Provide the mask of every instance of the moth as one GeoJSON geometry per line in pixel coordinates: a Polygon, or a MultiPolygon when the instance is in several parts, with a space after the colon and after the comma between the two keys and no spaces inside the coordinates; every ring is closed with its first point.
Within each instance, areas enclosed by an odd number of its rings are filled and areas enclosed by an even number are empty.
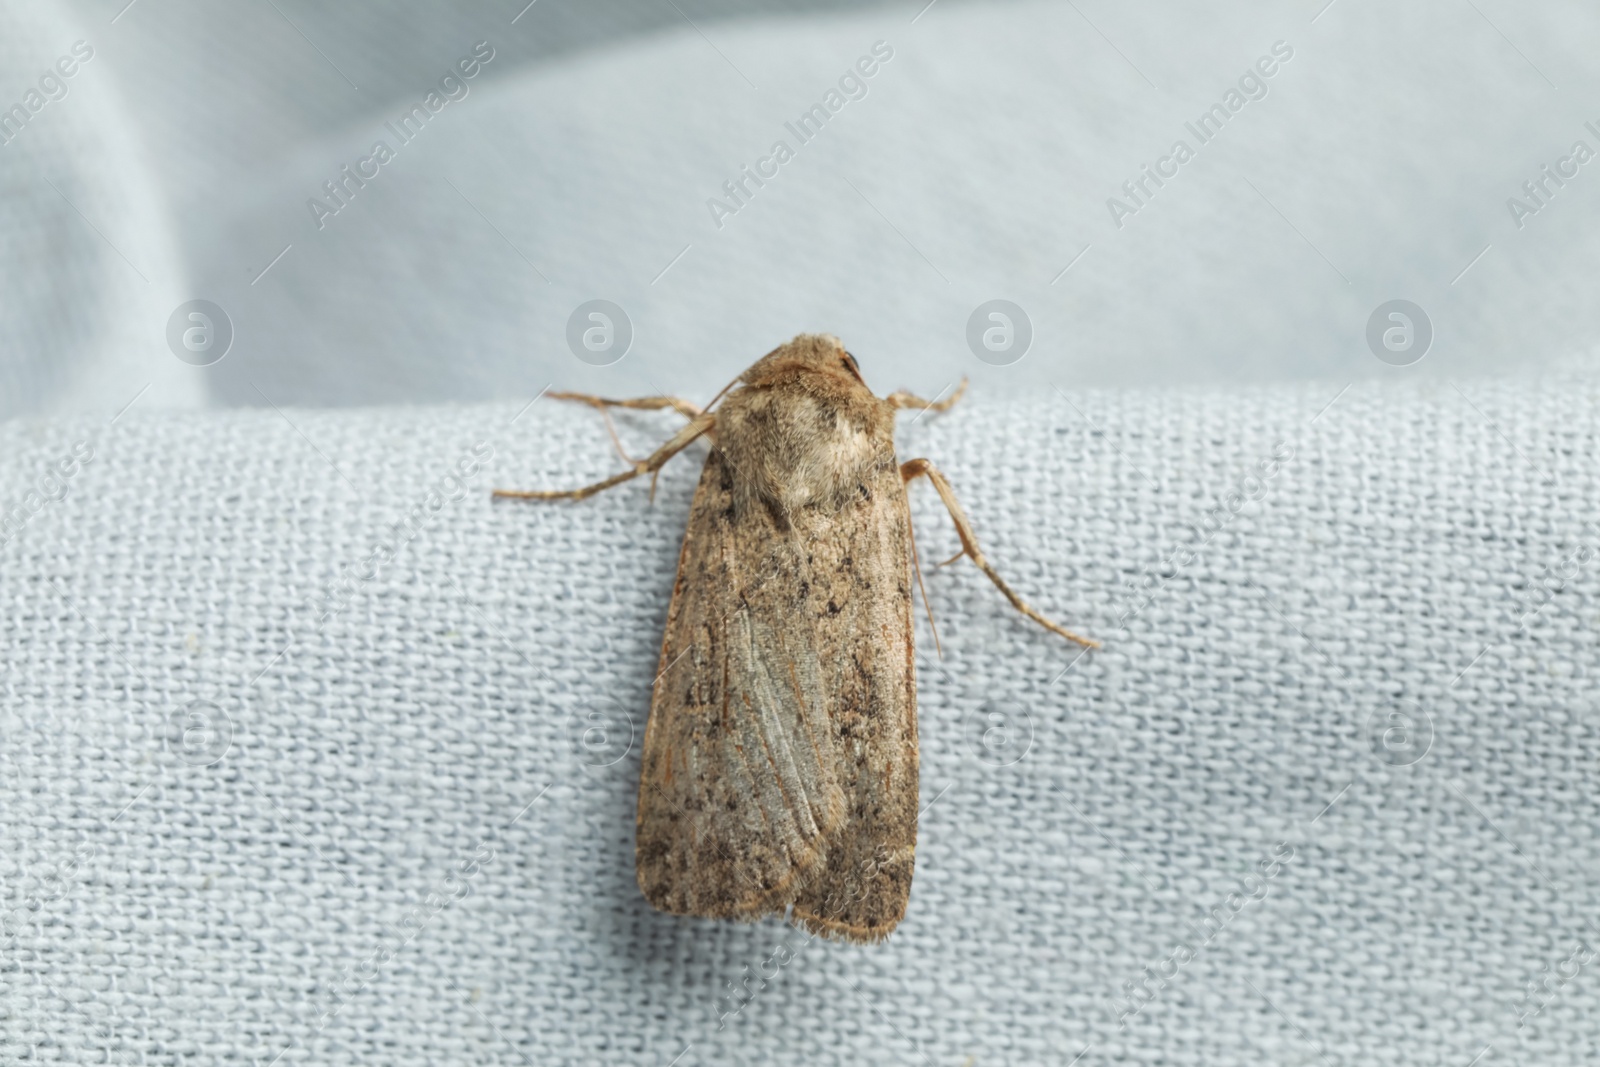
{"type": "Polygon", "coordinates": [[[948,410],[962,391],[937,404],[900,391],[880,398],[867,387],[855,359],[832,334],[799,335],[753,364],[704,409],[673,396],[617,400],[582,394],[550,394],[599,408],[623,458],[608,408],[673,409],[688,423],[649,457],[598,483],[565,491],[495,491],[496,497],[578,500],[647,473],[654,478],[668,460],[703,435],[712,444],[695,491],[677,569],[643,743],[637,814],[636,863],[639,887],[653,907],[672,914],[746,920],[782,913],[817,934],[854,942],[881,942],[904,917],[912,881],[918,812],[918,749],[912,609],[913,569],[920,584],[906,485],[919,476],[930,480],[955,524],[965,554],[1020,612],[1052,631],[1085,647],[1099,647],[1037,613],[1001,578],[983,554],[948,481],[926,458],[899,462],[894,447],[895,413],[905,409],[948,410]]]}

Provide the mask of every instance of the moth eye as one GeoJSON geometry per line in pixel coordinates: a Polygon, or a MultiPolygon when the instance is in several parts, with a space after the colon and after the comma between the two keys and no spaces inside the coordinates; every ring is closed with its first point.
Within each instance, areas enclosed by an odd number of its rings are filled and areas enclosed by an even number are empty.
{"type": "Polygon", "coordinates": [[[855,357],[847,351],[843,353],[841,363],[859,380],[861,380],[861,373],[855,357]]]}

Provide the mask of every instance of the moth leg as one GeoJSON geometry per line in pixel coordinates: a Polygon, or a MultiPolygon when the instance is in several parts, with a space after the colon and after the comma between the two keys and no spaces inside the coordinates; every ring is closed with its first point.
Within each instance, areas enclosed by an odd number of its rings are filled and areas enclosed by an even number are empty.
{"type": "Polygon", "coordinates": [[[900,471],[903,481],[908,482],[919,476],[926,476],[934,486],[953,521],[963,546],[963,552],[1001,591],[1015,608],[1047,629],[1085,647],[1100,648],[1100,643],[1074,634],[1042,615],[1025,602],[1000,576],[982,553],[968,519],[945,476],[926,459],[913,459],[901,465],[900,471]]]}
{"type": "Polygon", "coordinates": [[[715,414],[700,413],[646,459],[633,462],[631,469],[596,483],[574,490],[528,491],[494,490],[492,496],[498,498],[533,499],[582,499],[646,473],[655,474],[675,455],[715,426],[715,414]]]}
{"type": "Polygon", "coordinates": [[[895,410],[904,409],[931,410],[938,412],[946,411],[959,401],[966,391],[968,381],[964,376],[953,394],[944,400],[936,401],[928,401],[903,390],[892,393],[884,399],[895,410]]]}
{"type": "Polygon", "coordinates": [[[589,394],[561,391],[551,391],[548,395],[552,398],[587,404],[599,410],[603,417],[609,434],[616,449],[625,462],[634,465],[637,461],[624,450],[608,409],[614,407],[647,410],[659,410],[670,407],[692,421],[702,413],[702,409],[681,398],[664,396],[624,399],[612,399],[589,394]]]}

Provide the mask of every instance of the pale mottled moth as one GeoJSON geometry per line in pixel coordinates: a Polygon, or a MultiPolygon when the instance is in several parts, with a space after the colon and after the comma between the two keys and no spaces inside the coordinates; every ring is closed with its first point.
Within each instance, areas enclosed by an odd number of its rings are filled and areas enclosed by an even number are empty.
{"type": "Polygon", "coordinates": [[[813,932],[858,943],[883,940],[904,917],[912,881],[918,809],[918,753],[911,585],[917,564],[905,483],[921,475],[931,480],[956,526],[965,555],[1029,618],[1082,646],[1099,647],[1040,615],[1006,584],[985,558],[948,481],[925,458],[899,463],[894,448],[895,412],[905,408],[947,410],[961,393],[935,404],[900,391],[880,399],[866,385],[855,360],[832,335],[801,335],[757,361],[704,409],[674,397],[613,400],[581,394],[551,393],[599,408],[674,409],[690,421],[665,444],[621,474],[569,491],[495,492],[500,497],[577,500],[646,473],[654,476],[668,460],[702,435],[713,443],[692,501],[671,600],[643,745],[635,859],[639,886],[652,906],[673,914],[745,920],[784,913],[813,932]]]}

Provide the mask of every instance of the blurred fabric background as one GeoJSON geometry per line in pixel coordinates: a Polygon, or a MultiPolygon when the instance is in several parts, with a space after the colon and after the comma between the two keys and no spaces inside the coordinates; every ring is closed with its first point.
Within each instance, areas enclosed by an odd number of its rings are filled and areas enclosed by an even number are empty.
{"type": "Polygon", "coordinates": [[[87,0],[54,5],[0,3],[0,108],[20,103],[79,41],[94,52],[0,149],[0,416],[114,411],[123,405],[357,405],[527,398],[547,386],[707,396],[760,354],[802,329],[844,336],[876,387],[937,390],[964,373],[986,388],[1355,378],[1396,373],[1372,355],[1363,334],[1374,307],[1401,297],[1425,309],[1435,334],[1429,355],[1406,374],[1476,374],[1585,357],[1600,326],[1588,289],[1600,250],[1586,239],[1600,202],[1587,166],[1534,201],[1523,190],[1590,133],[1599,11],[1577,3],[1425,2],[1394,8],[1354,0],[1209,4],[1007,3],[855,4],[785,1],[398,3],[376,10],[284,0],[224,6],[189,0],[87,0]],[[1034,335],[1025,359],[1000,367],[975,359],[965,333],[975,307],[997,297],[1024,308],[1034,335]],[[625,358],[601,368],[573,357],[565,337],[574,308],[596,298],[622,307],[634,334],[625,358]],[[194,298],[222,307],[234,332],[226,358],[202,368],[175,359],[165,336],[174,310],[194,298]],[[893,54],[805,145],[787,129],[880,42],[893,54]],[[1187,129],[1277,45],[1292,54],[1204,145],[1187,129]],[[477,48],[493,54],[408,144],[389,130],[477,48]],[[720,226],[707,202],[782,139],[796,152],[720,226]],[[307,204],[382,139],[395,155],[321,223],[307,204]],[[1107,205],[1182,139],[1196,155],[1120,220],[1107,205]],[[1509,197],[1542,208],[1516,219],[1509,197]]]}
{"type": "MultiPolygon", "coordinates": [[[[918,0],[908,5],[691,0],[201,4],[196,0],[0,0],[0,1032],[0,1062],[337,1064],[704,1063],[1593,1064],[1600,1061],[1592,918],[1600,904],[1600,742],[1591,681],[1600,670],[1600,399],[1595,301],[1600,9],[1571,2],[1307,0],[1219,4],[918,0]],[[948,471],[987,551],[1023,595],[1106,646],[1083,656],[1015,614],[971,566],[927,571],[943,644],[917,618],[922,781],[916,884],[906,924],[877,949],[817,943],[757,1002],[735,989],[772,962],[785,926],[684,920],[651,911],[632,876],[638,750],[700,445],[661,475],[568,507],[492,503],[488,488],[581,486],[618,468],[595,412],[537,399],[547,387],[704,398],[799,330],[839,333],[876,389],[941,394],[969,375],[973,395],[947,416],[904,415],[897,444],[948,471]]],[[[924,560],[957,548],[934,493],[911,495],[924,560]]],[[[639,455],[679,424],[671,413],[627,413],[619,435],[639,455]]]]}

